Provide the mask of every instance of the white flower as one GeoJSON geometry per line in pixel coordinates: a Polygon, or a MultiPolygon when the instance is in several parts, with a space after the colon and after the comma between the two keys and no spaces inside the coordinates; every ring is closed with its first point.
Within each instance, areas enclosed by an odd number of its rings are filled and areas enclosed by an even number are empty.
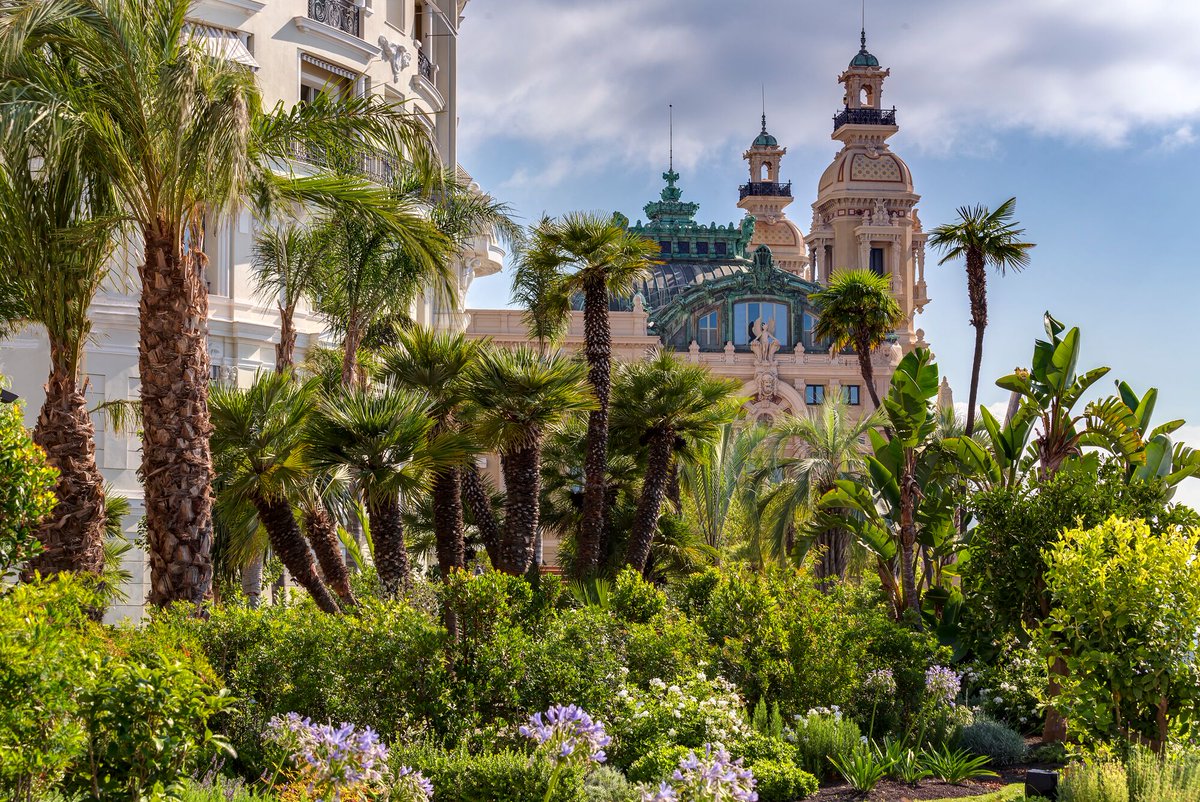
{"type": "Polygon", "coordinates": [[[996,696],[993,700],[994,704],[1000,705],[1003,704],[1004,700],[1001,696],[996,696]]]}

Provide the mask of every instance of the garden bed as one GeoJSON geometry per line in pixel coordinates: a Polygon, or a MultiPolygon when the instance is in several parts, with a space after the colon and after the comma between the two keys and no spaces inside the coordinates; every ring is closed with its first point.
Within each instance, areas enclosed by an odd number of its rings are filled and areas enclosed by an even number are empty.
{"type": "Polygon", "coordinates": [[[959,784],[954,784],[937,781],[924,781],[917,786],[891,781],[882,781],[867,795],[855,790],[848,785],[843,784],[822,788],[815,796],[808,798],[813,802],[906,802],[910,800],[953,800],[986,796],[996,800],[1022,799],[1023,795],[1014,791],[1015,797],[997,793],[1007,788],[1004,779],[987,782],[976,782],[970,781],[959,784]]]}

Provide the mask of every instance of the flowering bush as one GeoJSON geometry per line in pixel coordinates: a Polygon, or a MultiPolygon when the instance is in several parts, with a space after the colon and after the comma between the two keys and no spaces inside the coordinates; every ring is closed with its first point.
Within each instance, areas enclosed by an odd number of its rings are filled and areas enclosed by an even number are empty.
{"type": "Polygon", "coordinates": [[[955,739],[960,730],[973,722],[974,717],[968,705],[959,703],[958,698],[961,688],[961,677],[949,668],[934,665],[926,671],[925,695],[917,714],[917,744],[943,745],[955,739]]]}
{"type": "Polygon", "coordinates": [[[703,759],[692,752],[681,761],[670,782],[663,781],[657,789],[643,793],[643,802],[757,802],[759,796],[755,791],[755,780],[753,772],[742,767],[742,760],[731,760],[728,752],[718,745],[705,744],[703,759]]]}
{"type": "Polygon", "coordinates": [[[555,705],[543,713],[537,713],[530,717],[528,724],[520,727],[520,735],[537,741],[540,751],[556,764],[572,764],[603,763],[606,759],[605,748],[612,742],[602,722],[594,721],[585,711],[574,705],[567,706],[555,705]]]}
{"type": "MultiPolygon", "coordinates": [[[[304,787],[309,795],[324,800],[340,800],[344,794],[378,788],[382,785],[388,750],[370,728],[359,730],[347,722],[339,726],[317,724],[293,712],[281,717],[272,717],[265,738],[284,754],[276,774],[285,776],[288,781],[304,787]]],[[[420,783],[413,778],[408,784],[420,783]]]]}
{"type": "Polygon", "coordinates": [[[942,666],[932,666],[926,672],[926,691],[933,700],[940,702],[953,703],[961,689],[961,677],[950,669],[942,666]]]}
{"type": "Polygon", "coordinates": [[[1021,644],[1014,636],[1007,636],[993,645],[998,649],[997,657],[990,663],[979,661],[969,665],[963,673],[964,689],[971,704],[981,709],[991,718],[1005,723],[1019,731],[1027,733],[1037,730],[1041,723],[1040,703],[1048,680],[1045,662],[1041,660],[1032,644],[1021,644]]]}
{"type": "Polygon", "coordinates": [[[613,721],[615,765],[625,770],[639,757],[652,751],[659,745],[676,744],[695,749],[706,743],[719,743],[732,750],[752,733],[744,713],[744,701],[732,684],[720,677],[710,678],[702,671],[669,684],[658,678],[651,679],[646,690],[630,684],[618,692],[617,712],[613,721]]]}

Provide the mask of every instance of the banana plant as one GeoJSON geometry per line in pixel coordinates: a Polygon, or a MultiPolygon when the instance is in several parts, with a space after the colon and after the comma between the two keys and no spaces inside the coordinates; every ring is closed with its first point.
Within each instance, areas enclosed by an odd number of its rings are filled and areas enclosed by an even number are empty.
{"type": "Polygon", "coordinates": [[[906,609],[920,613],[920,587],[942,582],[946,569],[961,546],[954,520],[956,503],[951,462],[937,434],[938,413],[934,404],[939,384],[938,370],[928,349],[916,349],[901,359],[883,403],[885,434],[875,430],[868,432],[872,452],[866,456],[866,483],[842,479],[820,500],[819,513],[809,525],[816,528],[843,527],[876,556],[879,575],[899,617],[906,609]],[[918,551],[922,566],[921,580],[917,578],[918,551]]]}
{"type": "Polygon", "coordinates": [[[943,445],[957,463],[962,473],[977,487],[984,490],[1013,488],[1020,484],[1033,461],[1026,451],[1036,418],[1027,406],[1025,414],[1015,414],[1003,424],[985,407],[981,406],[979,410],[980,419],[988,435],[985,439],[960,436],[944,439],[943,445]]]}
{"type": "Polygon", "coordinates": [[[1170,435],[1184,425],[1184,420],[1176,419],[1151,428],[1151,420],[1159,392],[1153,387],[1140,397],[1125,381],[1116,381],[1117,395],[1089,404],[1086,410],[1089,432],[1105,433],[1102,440],[1088,436],[1083,439],[1084,444],[1108,446],[1115,444],[1114,454],[1124,461],[1127,479],[1131,481],[1163,480],[1172,496],[1176,487],[1183,479],[1200,474],[1200,453],[1182,443],[1174,443],[1170,435]]]}
{"type": "Polygon", "coordinates": [[[1114,441],[1111,432],[1092,430],[1087,442],[1083,442],[1084,435],[1089,432],[1086,413],[1076,413],[1074,409],[1088,389],[1109,372],[1109,367],[1099,367],[1077,374],[1077,366],[1080,348],[1080,333],[1077,327],[1067,329],[1047,311],[1043,317],[1048,339],[1035,341],[1031,369],[1019,371],[997,380],[997,386],[1018,394],[1023,399],[1011,423],[1024,425],[1027,419],[1039,426],[1031,447],[1039,479],[1046,480],[1052,477],[1068,459],[1079,456],[1083,445],[1122,446],[1114,441]]]}

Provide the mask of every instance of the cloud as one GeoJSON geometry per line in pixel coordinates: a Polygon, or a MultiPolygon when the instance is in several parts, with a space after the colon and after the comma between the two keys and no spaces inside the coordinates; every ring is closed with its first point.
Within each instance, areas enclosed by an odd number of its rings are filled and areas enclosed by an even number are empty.
{"type": "MultiPolygon", "coordinates": [[[[686,9],[671,0],[475,0],[468,8],[461,37],[459,92],[463,158],[499,137],[518,143],[551,168],[514,167],[512,181],[554,185],[604,172],[611,163],[658,169],[666,152],[666,105],[676,106],[676,163],[685,169],[739,152],[756,132],[760,84],[766,84],[770,130],[790,147],[828,145],[830,117],[842,101],[836,76],[857,50],[857,4],[819,0],[764,4],[753,9],[721,0],[691,0],[686,9]]],[[[870,10],[868,46],[893,73],[884,90],[885,103],[898,106],[905,147],[944,153],[990,153],[1004,132],[1017,131],[1119,148],[1146,131],[1168,148],[1193,142],[1192,122],[1200,119],[1200,86],[1187,67],[1200,47],[1200,4],[1158,0],[1012,0],[991,4],[925,0],[919,3],[887,3],[870,10]]]]}
{"type": "Polygon", "coordinates": [[[1183,125],[1171,132],[1166,134],[1161,138],[1158,148],[1163,151],[1167,152],[1171,152],[1193,144],[1197,141],[1197,137],[1191,125],[1183,125]]]}

